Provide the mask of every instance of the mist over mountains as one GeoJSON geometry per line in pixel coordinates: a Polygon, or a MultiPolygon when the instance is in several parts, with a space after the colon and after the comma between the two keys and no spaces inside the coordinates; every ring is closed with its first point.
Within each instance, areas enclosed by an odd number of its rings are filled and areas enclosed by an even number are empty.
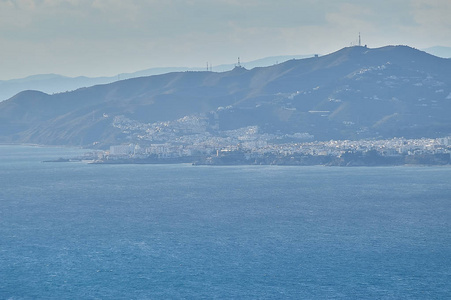
{"type": "Polygon", "coordinates": [[[51,145],[69,145],[106,147],[110,145],[132,142],[139,143],[165,142],[169,136],[174,140],[189,136],[221,136],[225,131],[238,130],[251,126],[263,134],[309,138],[317,140],[406,137],[411,138],[444,136],[451,134],[451,60],[440,58],[406,46],[390,46],[374,49],[356,46],[342,49],[329,55],[300,59],[294,59],[275,65],[250,69],[238,67],[226,72],[196,71],[174,72],[158,75],[129,79],[52,95],[34,91],[24,91],[7,100],[0,103],[0,143],[33,143],[51,145]]]}

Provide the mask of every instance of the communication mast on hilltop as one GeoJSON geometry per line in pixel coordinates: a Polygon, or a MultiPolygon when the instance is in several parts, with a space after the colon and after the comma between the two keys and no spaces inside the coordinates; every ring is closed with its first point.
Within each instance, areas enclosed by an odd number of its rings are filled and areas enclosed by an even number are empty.
{"type": "Polygon", "coordinates": [[[359,31],[359,41],[358,44],[360,48],[361,45],[361,36],[359,31]]]}
{"type": "Polygon", "coordinates": [[[237,66],[237,67],[241,67],[240,61],[240,57],[238,57],[237,66]]]}

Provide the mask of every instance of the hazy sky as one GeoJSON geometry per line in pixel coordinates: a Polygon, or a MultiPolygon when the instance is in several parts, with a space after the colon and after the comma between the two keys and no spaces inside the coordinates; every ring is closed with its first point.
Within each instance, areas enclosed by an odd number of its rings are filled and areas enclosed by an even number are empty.
{"type": "Polygon", "coordinates": [[[213,64],[234,63],[239,55],[243,62],[270,56],[319,53],[326,54],[358,42],[358,32],[362,33],[362,43],[374,48],[390,44],[406,44],[420,49],[438,45],[451,47],[451,0],[252,0],[0,0],[0,79],[19,78],[34,74],[55,73],[70,76],[101,76],[141,70],[153,67],[178,66],[205,66],[207,61],[213,64]]]}

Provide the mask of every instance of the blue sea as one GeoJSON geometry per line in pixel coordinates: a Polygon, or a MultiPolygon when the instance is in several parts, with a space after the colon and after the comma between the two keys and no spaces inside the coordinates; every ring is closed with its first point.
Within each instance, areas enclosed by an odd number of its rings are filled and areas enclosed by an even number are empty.
{"type": "Polygon", "coordinates": [[[85,151],[79,149],[20,146],[0,146],[0,299],[451,299],[451,167],[326,167],[238,166],[218,167],[183,164],[169,165],[95,165],[79,162],[43,164],[43,160],[77,156],[85,151]]]}

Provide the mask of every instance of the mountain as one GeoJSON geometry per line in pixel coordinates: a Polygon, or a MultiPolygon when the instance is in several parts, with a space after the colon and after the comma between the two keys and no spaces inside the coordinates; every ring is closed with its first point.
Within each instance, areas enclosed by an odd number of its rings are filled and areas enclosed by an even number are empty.
{"type": "Polygon", "coordinates": [[[195,136],[199,141],[205,136],[222,136],[248,128],[255,128],[259,133],[273,136],[310,137],[317,140],[406,137],[412,138],[445,136],[451,134],[451,61],[433,56],[422,51],[405,46],[390,46],[374,49],[356,46],[342,49],[328,55],[303,59],[295,59],[267,67],[254,68],[250,70],[241,67],[225,72],[198,71],[194,72],[176,72],[152,76],[129,79],[53,95],[35,91],[25,91],[0,104],[0,142],[91,146],[95,144],[100,147],[127,142],[141,143],[179,141],[195,136]]]}
{"type": "Polygon", "coordinates": [[[7,80],[0,81],[0,101],[5,100],[24,90],[38,90],[50,94],[71,91],[83,87],[101,84],[110,83],[118,79],[115,77],[99,77],[95,78],[83,77],[67,77],[55,74],[43,74],[41,75],[35,75],[24,78],[7,80]]]}
{"type": "MultiPolygon", "coordinates": [[[[139,77],[157,75],[172,72],[195,71],[201,71],[206,70],[206,67],[187,68],[185,67],[166,67],[164,68],[152,68],[131,73],[122,73],[115,76],[107,77],[96,77],[92,78],[83,76],[77,77],[70,77],[54,74],[45,74],[29,76],[25,78],[6,80],[0,80],[0,101],[6,100],[20,92],[26,90],[35,90],[44,92],[48,94],[58,93],[76,90],[79,88],[103,84],[111,83],[115,81],[139,77]]],[[[258,67],[268,66],[291,59],[298,59],[312,56],[314,55],[293,55],[289,56],[279,56],[269,57],[244,63],[243,64],[247,69],[258,67]]],[[[212,71],[222,72],[232,70],[236,64],[225,64],[216,66],[210,67],[212,71]]]]}

